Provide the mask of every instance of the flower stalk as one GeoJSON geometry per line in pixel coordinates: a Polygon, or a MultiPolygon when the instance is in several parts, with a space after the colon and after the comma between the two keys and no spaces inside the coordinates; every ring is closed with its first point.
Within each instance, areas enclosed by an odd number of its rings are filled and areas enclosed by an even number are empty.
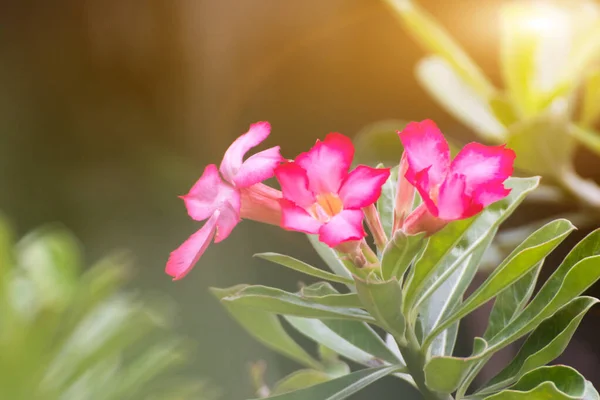
{"type": "Polygon", "coordinates": [[[374,241],[376,246],[379,251],[383,251],[388,241],[387,235],[386,235],[381,222],[379,214],[374,204],[372,204],[362,209],[364,210],[365,220],[370,231],[373,236],[374,241]]]}
{"type": "Polygon", "coordinates": [[[398,344],[401,353],[406,364],[408,370],[419,390],[426,400],[451,400],[454,398],[449,394],[437,393],[430,390],[427,386],[425,380],[424,368],[426,363],[426,357],[417,339],[412,326],[408,325],[405,334],[405,338],[395,338],[398,344]]]}

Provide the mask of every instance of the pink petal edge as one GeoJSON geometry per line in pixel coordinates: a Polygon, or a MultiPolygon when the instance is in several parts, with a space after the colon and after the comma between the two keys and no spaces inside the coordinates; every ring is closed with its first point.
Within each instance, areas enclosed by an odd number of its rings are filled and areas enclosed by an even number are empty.
{"type": "Polygon", "coordinates": [[[363,226],[363,212],[360,210],[343,210],[338,214],[331,218],[331,220],[323,225],[319,231],[319,240],[324,243],[333,248],[344,242],[355,240],[359,240],[366,236],[366,233],[363,226]]]}
{"type": "Polygon", "coordinates": [[[309,183],[309,188],[314,194],[329,193],[337,193],[343,180],[346,176],[354,155],[354,146],[349,138],[339,133],[331,133],[326,136],[325,141],[318,141],[308,152],[300,154],[294,161],[306,171],[309,183]]]}
{"type": "Polygon", "coordinates": [[[201,176],[186,195],[179,196],[184,201],[188,214],[193,220],[201,221],[209,217],[213,214],[217,207],[220,195],[223,191],[224,184],[220,177],[216,165],[212,164],[206,166],[201,176]]]}
{"type": "Polygon", "coordinates": [[[511,193],[511,189],[505,188],[502,183],[494,182],[488,182],[490,183],[483,184],[477,187],[477,189],[472,193],[473,201],[483,207],[486,207],[493,203],[502,199],[506,197],[511,193]]]}
{"type": "Polygon", "coordinates": [[[322,225],[319,221],[314,218],[303,209],[287,199],[281,199],[280,202],[282,209],[282,220],[281,225],[284,229],[289,230],[302,232],[310,234],[317,234],[322,225]]]}
{"type": "Polygon", "coordinates": [[[450,169],[450,173],[458,173],[465,176],[467,185],[466,192],[470,193],[476,190],[478,186],[490,182],[503,182],[512,175],[514,161],[516,156],[513,150],[505,148],[505,145],[497,146],[488,146],[478,143],[473,142],[468,144],[460,151],[452,162],[450,169]]]}
{"type": "Polygon", "coordinates": [[[442,183],[446,175],[450,165],[450,153],[448,144],[445,138],[435,123],[430,120],[425,120],[421,122],[410,122],[402,131],[398,133],[408,160],[409,167],[405,176],[411,183],[415,184],[417,174],[424,170],[428,170],[428,183],[429,187],[423,188],[429,192],[434,187],[442,183]]]}
{"type": "Polygon", "coordinates": [[[438,216],[438,208],[435,201],[433,200],[429,191],[430,186],[429,183],[429,177],[428,170],[426,169],[421,171],[415,175],[415,182],[413,185],[415,186],[425,205],[434,216],[438,216]]]}
{"type": "Polygon", "coordinates": [[[288,162],[278,166],[275,171],[275,175],[281,187],[283,197],[302,207],[307,207],[315,202],[315,196],[308,188],[308,177],[306,171],[296,163],[292,162],[288,162]]]}
{"type": "Polygon", "coordinates": [[[202,228],[192,235],[179,247],[171,253],[166,265],[165,273],[173,277],[173,281],[181,279],[187,275],[198,261],[209,245],[216,231],[216,223],[219,217],[219,213],[217,210],[207,221],[202,228]]]}
{"type": "Polygon", "coordinates": [[[237,188],[245,188],[261,182],[274,176],[274,169],[285,159],[280,155],[280,146],[276,146],[260,152],[253,155],[243,162],[233,179],[233,180],[237,188]]]}
{"type": "Polygon", "coordinates": [[[249,131],[237,138],[230,146],[225,153],[219,169],[224,179],[233,184],[236,175],[243,164],[243,159],[245,155],[251,148],[255,147],[265,140],[270,135],[271,125],[267,122],[258,122],[250,125],[249,131]]]}
{"type": "Polygon", "coordinates": [[[343,203],[345,209],[357,209],[365,207],[375,203],[381,194],[382,187],[390,175],[390,168],[383,168],[379,169],[361,165],[359,165],[346,177],[342,184],[339,192],[339,196],[343,203]]]}

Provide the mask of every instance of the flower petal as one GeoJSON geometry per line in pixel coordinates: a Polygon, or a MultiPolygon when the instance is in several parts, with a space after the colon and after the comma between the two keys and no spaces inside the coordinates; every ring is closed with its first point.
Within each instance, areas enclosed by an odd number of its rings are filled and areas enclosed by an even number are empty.
{"type": "Polygon", "coordinates": [[[361,165],[349,173],[343,182],[339,192],[339,196],[342,201],[345,209],[359,209],[375,203],[381,194],[382,187],[390,175],[390,168],[385,168],[379,169],[361,165]]]}
{"type": "Polygon", "coordinates": [[[305,211],[305,210],[294,203],[286,199],[281,199],[280,202],[282,209],[282,220],[281,225],[284,229],[302,232],[312,234],[317,234],[322,224],[305,211]]]}
{"type": "Polygon", "coordinates": [[[355,240],[359,240],[366,236],[366,233],[363,227],[363,214],[361,210],[343,210],[321,227],[319,231],[319,240],[324,243],[333,248],[344,242],[355,240]]]}
{"type": "Polygon", "coordinates": [[[230,146],[225,153],[220,166],[220,171],[224,178],[231,183],[233,183],[236,175],[243,164],[243,158],[246,152],[259,144],[267,138],[270,133],[271,125],[267,122],[258,122],[251,125],[249,131],[237,138],[230,146]]]}
{"type": "Polygon", "coordinates": [[[402,227],[404,233],[411,235],[415,235],[424,231],[428,237],[429,236],[437,232],[447,225],[448,221],[444,220],[433,215],[425,204],[421,204],[411,212],[406,218],[402,227]]]}
{"type": "Polygon", "coordinates": [[[428,187],[423,187],[424,190],[429,191],[434,187],[442,183],[447,173],[450,163],[450,153],[448,144],[440,130],[432,120],[425,120],[421,122],[412,122],[407,125],[402,132],[398,132],[407,156],[409,167],[405,176],[411,183],[415,184],[417,173],[427,170],[428,177],[427,178],[428,187]]]}
{"type": "Polygon", "coordinates": [[[193,220],[201,221],[211,216],[222,202],[235,196],[235,189],[223,182],[219,175],[217,168],[213,163],[206,167],[202,175],[186,195],[180,196],[184,201],[189,215],[193,220]]]}
{"type": "Polygon", "coordinates": [[[273,177],[275,168],[284,160],[280,153],[280,146],[276,146],[260,152],[253,155],[243,162],[233,179],[233,181],[238,188],[244,188],[261,182],[272,177],[273,177]]]}
{"type": "Polygon", "coordinates": [[[477,190],[478,186],[491,182],[502,183],[513,174],[513,164],[516,156],[513,150],[505,148],[504,146],[487,146],[474,142],[466,145],[458,154],[453,161],[450,168],[451,173],[463,174],[466,178],[466,192],[470,193],[477,190]]]}
{"type": "Polygon", "coordinates": [[[438,216],[438,208],[430,193],[430,189],[428,169],[426,169],[419,172],[415,175],[415,182],[414,184],[422,199],[425,205],[434,216],[438,216]]]}
{"type": "Polygon", "coordinates": [[[504,198],[510,194],[511,189],[505,188],[502,183],[494,182],[488,182],[477,187],[477,189],[473,192],[472,196],[475,203],[479,204],[483,207],[486,207],[491,204],[495,202],[504,198]]]}
{"type": "Polygon", "coordinates": [[[276,168],[275,173],[277,179],[281,187],[283,197],[293,202],[302,207],[307,207],[315,202],[315,197],[312,192],[308,189],[308,178],[306,170],[305,170],[297,164],[292,162],[288,162],[280,165],[276,168]]]}
{"type": "Polygon", "coordinates": [[[219,217],[219,213],[217,210],[207,221],[202,228],[192,235],[178,248],[171,253],[166,266],[165,272],[169,275],[173,277],[173,280],[179,280],[189,273],[201,256],[204,253],[216,231],[216,223],[219,217]]]}
{"type": "Polygon", "coordinates": [[[240,217],[243,219],[251,219],[259,222],[272,224],[278,226],[281,224],[281,206],[279,201],[282,197],[281,192],[262,183],[258,183],[249,187],[240,189],[241,197],[241,204],[240,217]]]}
{"type": "MultiPolygon", "coordinates": [[[[217,221],[217,230],[215,236],[215,243],[219,243],[228,237],[234,228],[240,221],[240,207],[237,208],[229,202],[224,202],[219,209],[220,213],[219,217],[217,221]]],[[[238,196],[239,200],[239,193],[236,192],[238,196]]]]}
{"type": "Polygon", "coordinates": [[[463,219],[472,216],[481,211],[483,207],[478,204],[473,204],[472,198],[465,193],[466,183],[466,179],[464,175],[456,173],[451,173],[441,186],[437,205],[438,209],[438,217],[448,221],[463,219]]]}
{"type": "Polygon", "coordinates": [[[296,159],[296,163],[304,169],[307,173],[309,184],[309,188],[314,194],[327,193],[332,193],[337,194],[343,180],[346,176],[354,155],[354,148],[351,140],[347,137],[339,133],[331,133],[326,136],[325,141],[318,141],[308,152],[300,154],[296,159]]]}

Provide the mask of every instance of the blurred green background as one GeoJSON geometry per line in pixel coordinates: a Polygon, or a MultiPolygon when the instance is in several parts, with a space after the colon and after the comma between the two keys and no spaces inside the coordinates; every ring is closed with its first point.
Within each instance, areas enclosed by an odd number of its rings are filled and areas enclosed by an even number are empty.
{"type": "MultiPolygon", "coordinates": [[[[169,253],[201,225],[190,220],[178,195],[186,193],[208,163],[219,163],[225,148],[254,121],[269,120],[274,128],[267,145],[281,144],[284,157],[293,157],[332,130],[352,136],[367,124],[386,119],[419,120],[433,118],[447,134],[464,141],[474,138],[466,127],[460,125],[430,99],[414,78],[413,67],[423,53],[404,32],[392,13],[382,2],[371,0],[315,0],[293,1],[269,0],[53,0],[0,1],[0,208],[20,236],[38,226],[59,221],[83,242],[90,263],[117,249],[129,249],[134,256],[135,275],[128,285],[148,295],[172,299],[176,332],[196,343],[186,375],[210,380],[222,389],[224,399],[243,399],[253,395],[247,372],[250,361],[267,360],[270,383],[297,367],[291,362],[274,355],[245,334],[208,292],[208,286],[224,287],[240,283],[260,283],[294,290],[299,277],[251,256],[261,251],[278,251],[319,265],[304,236],[248,221],[238,226],[227,241],[210,247],[192,273],[182,281],[172,282],[163,270],[169,253]]],[[[419,2],[446,26],[495,82],[499,81],[497,45],[499,8],[507,0],[424,0],[419,2]]],[[[599,386],[598,344],[594,337],[599,314],[592,310],[563,359],[599,386]]],[[[394,398],[394,380],[365,390],[357,399],[376,395],[394,398]]],[[[583,150],[577,160],[592,176],[599,163],[583,150]]],[[[475,314],[463,328],[476,333],[483,330],[475,314]]],[[[522,211],[520,218],[531,217],[531,209],[522,211]]],[[[570,240],[574,243],[584,231],[570,240]]]]}

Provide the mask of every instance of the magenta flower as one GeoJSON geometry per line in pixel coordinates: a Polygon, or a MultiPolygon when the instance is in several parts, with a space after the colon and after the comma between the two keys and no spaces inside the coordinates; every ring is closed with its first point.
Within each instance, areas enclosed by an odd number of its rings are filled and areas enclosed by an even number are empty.
{"type": "Polygon", "coordinates": [[[436,225],[435,219],[439,219],[436,224],[443,226],[442,222],[468,218],[478,213],[485,207],[505,197],[510,193],[510,189],[505,188],[503,182],[512,175],[515,152],[503,146],[487,146],[477,143],[468,143],[451,162],[449,147],[443,135],[432,120],[409,123],[399,135],[405,150],[405,159],[408,165],[405,177],[419,191],[424,203],[412,212],[404,223],[405,230],[414,233],[424,227],[431,233],[431,224],[436,225]]]}
{"type": "Polygon", "coordinates": [[[323,142],[319,141],[308,152],[300,154],[295,161],[282,164],[275,169],[275,174],[281,186],[283,197],[280,201],[282,209],[282,227],[286,229],[319,235],[319,240],[333,248],[347,241],[359,240],[366,236],[363,226],[363,213],[361,209],[374,203],[380,195],[382,186],[390,174],[389,169],[377,169],[364,166],[360,166],[348,173],[354,154],[354,148],[350,139],[338,133],[329,133],[323,142]]]}
{"type": "Polygon", "coordinates": [[[176,280],[183,278],[192,268],[204,252],[213,238],[216,243],[226,239],[242,218],[278,225],[281,220],[280,192],[260,183],[274,175],[274,170],[279,163],[283,161],[279,151],[279,146],[273,147],[253,155],[244,161],[245,154],[252,148],[264,141],[270,133],[270,124],[266,122],[259,122],[251,125],[249,131],[235,140],[225,153],[219,169],[213,164],[207,166],[202,175],[186,195],[181,196],[185,203],[189,216],[196,221],[207,220],[203,227],[191,236],[177,249],[171,253],[166,266],[166,273],[176,280]]]}

